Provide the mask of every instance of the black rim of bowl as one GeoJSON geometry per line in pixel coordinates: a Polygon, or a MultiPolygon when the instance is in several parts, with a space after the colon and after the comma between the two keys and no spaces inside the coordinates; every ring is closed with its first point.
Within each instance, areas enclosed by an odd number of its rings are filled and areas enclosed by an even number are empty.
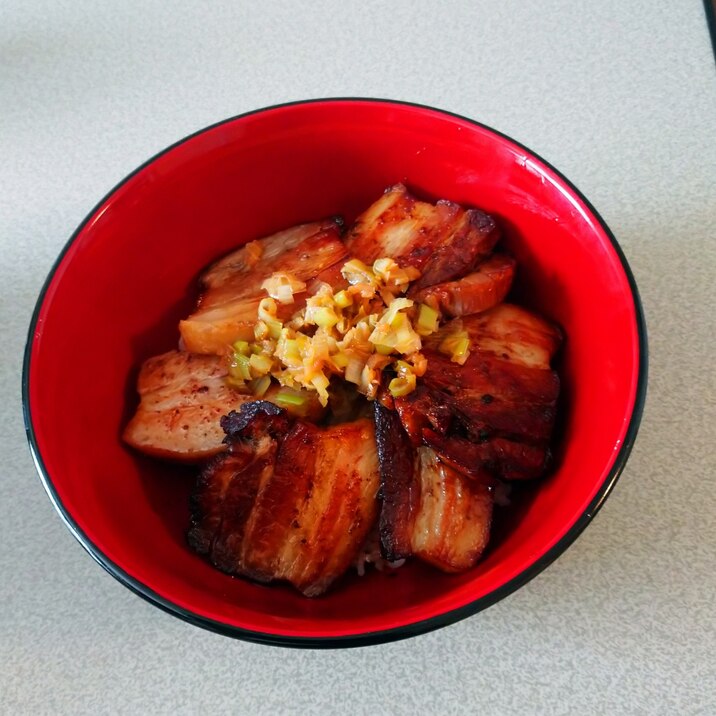
{"type": "Polygon", "coordinates": [[[279,646],[311,648],[340,648],[371,645],[398,640],[425,633],[454,623],[479,612],[511,594],[539,574],[572,544],[599,510],[621,475],[635,441],[642,415],[646,394],[648,367],[647,334],[641,301],[631,269],[615,237],[601,216],[577,187],[558,170],[532,150],[505,134],[487,125],[455,113],[417,103],[377,98],[347,97],[332,97],[282,103],[243,113],[220,121],[194,132],[154,155],[128,175],[106,194],[88,214],[69,239],[51,268],[39,295],[30,324],[24,355],[22,383],[22,399],[25,428],[30,450],[42,483],[53,505],[70,531],[91,556],[110,574],[135,593],[161,609],[190,623],[221,634],[253,642],[279,646]],[[534,156],[558,176],[586,205],[609,239],[619,258],[630,287],[634,305],[639,345],[639,372],[634,405],[625,437],[610,471],[592,501],[564,536],[542,556],[511,580],[478,599],[448,612],[413,623],[377,631],[340,636],[308,637],[263,633],[213,620],[190,611],[161,596],[123,570],[99,550],[81,529],[61,501],[40,453],[32,421],[29,396],[29,372],[34,334],[46,293],[65,254],[99,208],[125,183],[157,159],[190,139],[214,128],[241,118],[285,107],[326,102],[360,102],[397,105],[427,110],[473,124],[509,141],[534,156]]]}

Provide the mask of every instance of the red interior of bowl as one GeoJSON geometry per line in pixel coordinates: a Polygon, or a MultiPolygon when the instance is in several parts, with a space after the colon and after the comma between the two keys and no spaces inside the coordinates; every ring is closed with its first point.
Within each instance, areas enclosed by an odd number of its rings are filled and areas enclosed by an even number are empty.
{"type": "Polygon", "coordinates": [[[252,631],[288,636],[328,637],[375,632],[419,622],[469,604],[509,582],[550,550],[572,527],[607,480],[633,413],[639,370],[639,344],[633,296],[618,255],[596,218],[559,176],[519,146],[481,126],[426,108],[370,101],[328,101],[279,107],[231,120],[186,140],[140,169],[105,200],[78,233],[58,267],[44,297],[32,341],[29,374],[29,409],[41,459],[62,506],[97,549],[119,568],[163,598],[196,615],[252,631]],[[489,552],[479,566],[464,575],[447,576],[418,565],[408,565],[391,576],[347,577],[327,596],[309,601],[286,587],[264,587],[220,574],[188,550],[184,541],[193,471],[142,458],[124,447],[118,434],[135,404],[134,381],[141,360],[177,345],[177,320],[187,314],[195,297],[195,279],[203,266],[239,244],[300,222],[337,214],[350,218],[399,180],[426,198],[445,198],[482,208],[500,218],[508,247],[520,261],[515,299],[562,324],[567,338],[560,358],[564,392],[556,470],[550,477],[521,491],[512,508],[500,511],[489,552]]]}

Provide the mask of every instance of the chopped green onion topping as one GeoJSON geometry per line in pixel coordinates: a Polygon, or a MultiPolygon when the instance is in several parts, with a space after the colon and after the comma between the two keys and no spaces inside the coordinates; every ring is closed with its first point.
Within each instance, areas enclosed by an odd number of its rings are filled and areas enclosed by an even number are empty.
{"type": "Polygon", "coordinates": [[[278,405],[299,407],[304,405],[307,401],[306,395],[292,389],[283,387],[278,391],[274,399],[278,405]]]}

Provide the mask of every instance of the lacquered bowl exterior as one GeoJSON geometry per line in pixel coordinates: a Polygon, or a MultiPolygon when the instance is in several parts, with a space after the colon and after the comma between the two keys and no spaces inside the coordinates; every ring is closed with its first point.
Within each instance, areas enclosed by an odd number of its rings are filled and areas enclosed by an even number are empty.
{"type": "Polygon", "coordinates": [[[97,561],[128,586],[162,608],[202,626],[242,638],[289,645],[322,646],[366,644],[404,637],[444,625],[484,608],[530,579],[564,550],[594,515],[619,475],[635,438],[646,388],[646,337],[636,286],[616,241],[594,210],[566,179],[524,147],[484,126],[431,108],[377,100],[323,100],[272,107],[222,122],[172,146],[129,176],[96,207],[72,238],[54,268],[39,299],[28,340],[23,387],[28,438],[46,489],[68,526],[97,561]],[[556,468],[550,477],[523,491],[510,511],[501,511],[487,556],[474,570],[459,576],[444,576],[415,563],[393,576],[349,577],[327,596],[310,601],[283,587],[264,587],[223,575],[187,550],[184,539],[193,471],[142,458],[123,446],[119,432],[135,404],[134,381],[141,360],[177,345],[177,321],[191,309],[199,269],[236,245],[300,222],[337,214],[351,219],[387,186],[402,181],[422,196],[476,205],[497,216],[505,229],[505,244],[519,261],[517,300],[559,322],[567,335],[559,366],[564,384],[556,468]]]}

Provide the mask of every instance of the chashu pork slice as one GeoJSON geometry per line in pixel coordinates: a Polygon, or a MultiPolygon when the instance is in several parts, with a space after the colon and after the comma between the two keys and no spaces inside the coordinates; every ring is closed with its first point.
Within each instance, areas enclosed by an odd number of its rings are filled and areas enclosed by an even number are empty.
{"type": "Polygon", "coordinates": [[[382,502],[379,523],[381,542],[386,558],[391,561],[414,556],[446,572],[461,572],[475,565],[488,543],[492,517],[493,499],[490,487],[482,481],[466,477],[450,467],[429,447],[414,448],[402,427],[398,414],[375,402],[376,436],[380,461],[382,502]]]}
{"type": "Polygon", "coordinates": [[[562,334],[557,326],[525,308],[510,303],[503,303],[480,315],[470,316],[463,319],[463,326],[470,338],[472,347],[480,354],[490,354],[523,367],[544,370],[550,370],[551,361],[562,342],[562,334]]]}
{"type": "Polygon", "coordinates": [[[452,280],[469,272],[480,261],[490,254],[499,237],[497,225],[490,215],[476,209],[467,210],[452,202],[438,201],[435,205],[415,199],[401,183],[390,188],[358,218],[346,235],[346,243],[351,255],[369,265],[379,258],[388,257],[393,259],[402,267],[410,266],[418,269],[422,274],[411,286],[411,291],[418,291],[426,287],[452,280]]]}
{"type": "Polygon", "coordinates": [[[413,444],[428,444],[448,463],[467,474],[480,475],[486,470],[503,479],[527,479],[541,476],[547,469],[550,457],[549,444],[553,431],[560,385],[558,375],[549,365],[561,342],[560,329],[532,313],[511,304],[502,304],[484,313],[459,319],[427,339],[424,353],[428,360],[428,368],[416,393],[395,400],[396,408],[413,444]],[[464,365],[456,364],[436,349],[445,334],[461,327],[470,337],[470,354],[464,365]]]}
{"type": "Polygon", "coordinates": [[[458,317],[483,312],[502,302],[511,287],[515,271],[515,260],[503,254],[495,254],[478,265],[473,272],[457,280],[434,285],[410,295],[415,300],[426,304],[450,317],[458,317]]]}
{"type": "MultiPolygon", "coordinates": [[[[190,352],[223,354],[235,340],[253,340],[253,329],[256,322],[259,302],[268,294],[260,287],[265,279],[277,272],[287,273],[299,281],[310,283],[333,267],[348,260],[347,250],[340,237],[340,223],[335,220],[326,220],[292,228],[247,244],[213,264],[200,278],[201,294],[196,311],[179,324],[183,345],[190,352]]],[[[305,296],[297,296],[293,304],[279,306],[281,318],[287,318],[302,306],[305,296]]]]}
{"type": "Polygon", "coordinates": [[[188,536],[189,545],[222,571],[264,582],[286,580],[308,597],[320,595],[351,565],[377,518],[377,495],[380,479],[373,423],[368,419],[322,428],[293,418],[286,412],[269,403],[261,401],[249,404],[222,420],[229,451],[209,464],[201,474],[192,501],[192,521],[188,536]]]}
{"type": "MultiPolygon", "coordinates": [[[[220,356],[194,354],[181,351],[171,351],[146,360],[140,370],[137,383],[140,402],[134,415],[124,430],[123,440],[136,449],[153,456],[189,462],[198,461],[222,452],[226,449],[223,440],[225,436],[219,422],[221,417],[256,399],[250,394],[241,392],[227,385],[227,361],[220,356]]],[[[306,392],[300,408],[307,420],[319,420],[324,412],[314,392],[306,392]]],[[[272,400],[280,388],[274,384],[265,395],[265,399],[272,400]]]]}

